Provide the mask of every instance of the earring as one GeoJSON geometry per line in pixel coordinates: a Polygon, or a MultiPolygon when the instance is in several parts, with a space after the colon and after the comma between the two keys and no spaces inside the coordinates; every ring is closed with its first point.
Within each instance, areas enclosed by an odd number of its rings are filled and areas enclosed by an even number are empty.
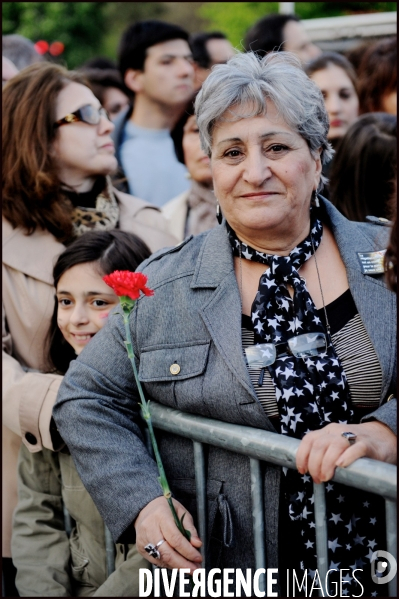
{"type": "Polygon", "coordinates": [[[311,202],[315,207],[319,208],[320,206],[319,198],[318,198],[316,190],[313,190],[312,195],[311,202]]]}
{"type": "Polygon", "coordinates": [[[215,201],[217,202],[216,209],[216,217],[219,224],[220,225],[222,224],[223,216],[221,212],[220,206],[218,200],[215,201]]]}

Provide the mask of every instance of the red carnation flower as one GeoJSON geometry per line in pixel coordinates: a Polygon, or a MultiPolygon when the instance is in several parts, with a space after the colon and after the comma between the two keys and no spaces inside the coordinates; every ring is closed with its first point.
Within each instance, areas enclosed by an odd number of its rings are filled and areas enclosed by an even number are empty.
{"type": "Polygon", "coordinates": [[[154,291],[146,287],[147,280],[147,276],[139,272],[123,271],[114,271],[114,272],[103,277],[104,282],[111,287],[118,296],[125,296],[129,297],[133,300],[137,300],[140,296],[140,290],[145,296],[150,296],[154,295],[154,291]]]}

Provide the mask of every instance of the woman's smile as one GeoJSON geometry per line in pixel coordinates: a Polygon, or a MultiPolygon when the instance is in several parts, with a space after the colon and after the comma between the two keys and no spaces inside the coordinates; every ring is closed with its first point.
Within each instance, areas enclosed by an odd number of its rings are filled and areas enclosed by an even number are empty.
{"type": "Polygon", "coordinates": [[[241,194],[241,197],[252,199],[258,199],[268,198],[272,196],[279,195],[279,192],[269,191],[261,191],[257,192],[253,192],[249,193],[241,194]]]}
{"type": "MultiPolygon", "coordinates": [[[[300,233],[308,227],[310,200],[313,192],[318,187],[321,169],[321,159],[312,155],[305,140],[284,121],[271,102],[267,102],[267,114],[238,120],[222,120],[214,130],[211,161],[215,195],[221,205],[221,210],[227,221],[241,239],[248,239],[261,236],[266,237],[271,231],[273,237],[278,234],[280,238],[297,238],[300,233]]],[[[244,115],[247,107],[243,106],[244,115]]]]}

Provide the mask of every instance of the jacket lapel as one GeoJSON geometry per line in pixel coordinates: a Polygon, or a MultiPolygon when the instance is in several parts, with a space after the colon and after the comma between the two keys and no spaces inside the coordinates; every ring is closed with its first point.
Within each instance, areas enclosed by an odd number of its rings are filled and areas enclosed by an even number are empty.
{"type": "Polygon", "coordinates": [[[215,288],[214,292],[199,312],[210,334],[215,345],[227,366],[245,390],[241,404],[255,403],[257,399],[244,360],[242,350],[241,327],[241,316],[242,310],[240,296],[234,271],[233,256],[226,232],[225,226],[219,226],[208,233],[197,261],[196,268],[190,288],[215,288]]]}

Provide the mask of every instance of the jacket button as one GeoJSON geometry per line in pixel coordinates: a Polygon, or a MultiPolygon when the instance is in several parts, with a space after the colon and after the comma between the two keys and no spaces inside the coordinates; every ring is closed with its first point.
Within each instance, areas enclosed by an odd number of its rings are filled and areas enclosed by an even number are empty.
{"type": "Polygon", "coordinates": [[[170,366],[170,373],[173,375],[178,375],[181,369],[180,365],[179,365],[176,363],[175,363],[170,366]]]}
{"type": "Polygon", "coordinates": [[[25,438],[30,444],[35,445],[37,444],[37,440],[35,436],[31,433],[27,432],[25,435],[25,438]]]}

